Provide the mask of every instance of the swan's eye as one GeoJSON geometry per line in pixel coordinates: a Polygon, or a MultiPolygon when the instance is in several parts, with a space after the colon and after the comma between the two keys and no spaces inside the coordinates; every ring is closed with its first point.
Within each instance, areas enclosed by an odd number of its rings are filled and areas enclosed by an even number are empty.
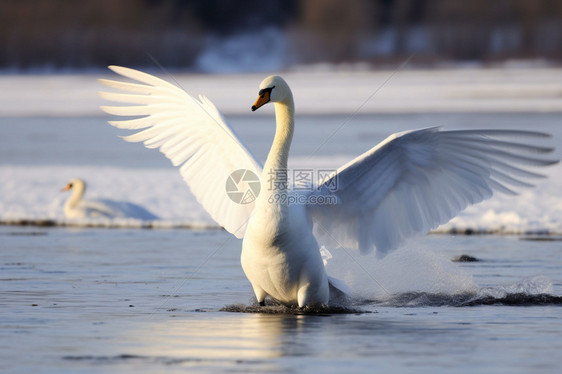
{"type": "Polygon", "coordinates": [[[275,86],[270,87],[259,90],[258,94],[262,99],[266,93],[272,94],[271,93],[271,92],[275,86]]]}

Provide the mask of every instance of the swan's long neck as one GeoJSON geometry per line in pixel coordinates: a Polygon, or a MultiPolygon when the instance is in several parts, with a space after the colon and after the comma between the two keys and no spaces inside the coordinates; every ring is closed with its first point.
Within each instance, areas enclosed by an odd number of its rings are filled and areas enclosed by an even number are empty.
{"type": "Polygon", "coordinates": [[[65,211],[70,209],[74,209],[82,199],[85,192],[85,186],[82,184],[78,183],[74,183],[72,188],[72,192],[70,197],[67,200],[64,205],[64,207],[65,211]]]}
{"type": "Polygon", "coordinates": [[[294,103],[291,93],[286,100],[274,103],[275,107],[276,121],[276,130],[273,142],[264,167],[261,179],[262,183],[262,193],[259,198],[263,201],[267,201],[269,205],[275,205],[286,208],[287,204],[286,198],[288,191],[288,174],[287,169],[289,152],[294,130],[294,103]]]}

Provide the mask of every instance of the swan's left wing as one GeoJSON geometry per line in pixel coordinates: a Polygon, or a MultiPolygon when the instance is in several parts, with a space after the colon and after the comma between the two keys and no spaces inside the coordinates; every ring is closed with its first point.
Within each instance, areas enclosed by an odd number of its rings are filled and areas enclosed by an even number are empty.
{"type": "Polygon", "coordinates": [[[322,243],[350,248],[358,248],[364,253],[377,249],[377,256],[382,256],[390,250],[396,248],[407,238],[424,233],[448,221],[468,206],[490,198],[495,190],[511,194],[515,193],[510,187],[532,186],[521,179],[543,177],[523,168],[527,166],[545,166],[558,162],[543,159],[534,155],[552,151],[552,149],[516,142],[513,138],[533,139],[549,136],[541,133],[525,131],[491,130],[439,131],[436,127],[392,135],[375,147],[337,170],[311,194],[313,204],[307,205],[307,210],[315,225],[315,232],[322,243]]]}
{"type": "Polygon", "coordinates": [[[244,199],[237,190],[239,184],[256,183],[255,178],[261,174],[261,165],[245,147],[213,103],[205,97],[194,98],[178,87],[151,75],[128,68],[112,66],[110,70],[141,83],[131,83],[101,79],[100,83],[129,93],[101,92],[100,97],[122,103],[135,104],[131,106],[107,106],[101,107],[106,113],[123,116],[142,116],[134,119],[108,122],[114,126],[120,128],[140,131],[124,138],[128,142],[143,142],[147,148],[158,148],[175,166],[179,166],[181,175],[199,202],[217,223],[240,239],[244,236],[247,221],[253,209],[253,199],[244,199]]]}

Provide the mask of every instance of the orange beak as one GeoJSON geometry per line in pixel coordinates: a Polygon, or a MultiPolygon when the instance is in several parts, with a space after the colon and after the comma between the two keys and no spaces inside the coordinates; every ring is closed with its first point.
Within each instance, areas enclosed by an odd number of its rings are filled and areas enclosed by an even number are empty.
{"type": "Polygon", "coordinates": [[[63,189],[62,187],[61,191],[67,191],[71,189],[72,188],[72,184],[68,183],[70,184],[67,184],[63,189]]]}
{"type": "Polygon", "coordinates": [[[252,111],[254,111],[270,101],[270,90],[267,90],[260,94],[254,105],[251,108],[252,111]]]}

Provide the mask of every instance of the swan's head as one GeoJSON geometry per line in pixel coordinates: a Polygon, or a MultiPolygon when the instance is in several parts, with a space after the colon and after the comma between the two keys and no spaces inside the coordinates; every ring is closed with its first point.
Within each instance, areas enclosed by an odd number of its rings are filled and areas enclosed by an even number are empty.
{"type": "Polygon", "coordinates": [[[269,76],[262,81],[259,87],[260,89],[258,95],[259,95],[257,100],[251,108],[252,112],[256,110],[265,104],[269,102],[283,102],[287,100],[291,96],[291,92],[288,85],[282,77],[278,76],[269,76]]]}
{"type": "Polygon", "coordinates": [[[62,191],[75,190],[84,191],[85,189],[85,183],[83,180],[79,179],[71,179],[63,189],[62,187],[62,191]]]}

